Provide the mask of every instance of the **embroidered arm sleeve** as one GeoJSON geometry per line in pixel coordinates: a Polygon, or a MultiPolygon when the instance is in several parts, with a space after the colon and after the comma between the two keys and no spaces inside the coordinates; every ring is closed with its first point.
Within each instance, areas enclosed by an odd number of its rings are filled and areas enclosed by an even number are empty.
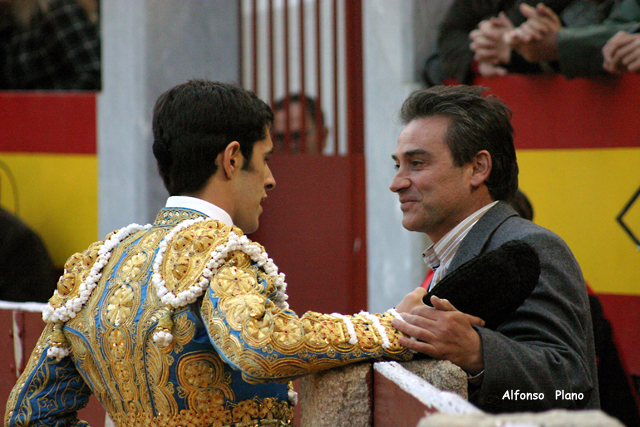
{"type": "Polygon", "coordinates": [[[88,424],[77,419],[77,411],[87,405],[91,391],[76,369],[72,360],[68,357],[58,362],[55,358],[47,357],[48,340],[53,328],[50,323],[45,329],[29,359],[25,370],[18,380],[8,399],[5,417],[5,426],[25,426],[29,425],[64,426],[87,426],[88,424]]]}
{"type": "Polygon", "coordinates": [[[242,371],[246,380],[253,382],[269,380],[283,381],[314,372],[367,359],[385,357],[406,360],[411,357],[410,352],[399,345],[398,340],[399,333],[391,325],[394,316],[388,313],[375,315],[364,312],[352,316],[307,312],[301,317],[278,302],[283,299],[274,283],[274,279],[242,252],[238,251],[232,255],[227,263],[218,269],[205,295],[201,310],[211,341],[226,362],[242,371]]]}

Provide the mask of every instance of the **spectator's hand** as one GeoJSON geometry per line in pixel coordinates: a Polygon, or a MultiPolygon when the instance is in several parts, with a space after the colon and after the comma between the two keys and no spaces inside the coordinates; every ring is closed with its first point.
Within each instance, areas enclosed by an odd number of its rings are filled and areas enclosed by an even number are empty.
{"type": "Polygon", "coordinates": [[[506,68],[487,62],[478,62],[478,72],[481,76],[488,77],[504,76],[508,74],[508,70],[506,68]]]}
{"type": "Polygon", "coordinates": [[[427,290],[421,287],[418,287],[408,294],[403,298],[402,302],[395,307],[396,311],[400,313],[408,313],[414,308],[425,305],[423,301],[423,297],[427,294],[427,290]]]}
{"type": "Polygon", "coordinates": [[[448,301],[432,296],[431,301],[433,308],[425,305],[413,309],[410,314],[403,314],[404,322],[396,318],[393,322],[393,327],[417,340],[412,340],[405,337],[400,337],[400,344],[407,348],[426,354],[435,359],[448,360],[460,367],[471,375],[475,375],[482,371],[484,367],[481,342],[479,334],[473,329],[472,325],[483,326],[485,321],[477,317],[460,312],[448,301]]]}
{"type": "Polygon", "coordinates": [[[504,39],[507,44],[530,62],[552,61],[558,59],[557,38],[558,33],[562,26],[560,19],[555,12],[540,2],[535,8],[523,2],[520,7],[520,11],[528,19],[522,25],[515,29],[508,32],[504,35],[504,39]]]}
{"type": "Polygon", "coordinates": [[[515,28],[504,12],[500,12],[499,16],[485,20],[480,22],[477,29],[470,33],[469,38],[471,39],[470,48],[475,54],[473,58],[479,62],[487,62],[493,64],[506,64],[510,63],[511,49],[505,42],[503,37],[505,33],[515,28]]]}
{"type": "Polygon", "coordinates": [[[602,50],[604,59],[603,69],[612,73],[627,72],[640,73],[640,34],[630,34],[624,31],[619,31],[606,43],[602,50]]]}

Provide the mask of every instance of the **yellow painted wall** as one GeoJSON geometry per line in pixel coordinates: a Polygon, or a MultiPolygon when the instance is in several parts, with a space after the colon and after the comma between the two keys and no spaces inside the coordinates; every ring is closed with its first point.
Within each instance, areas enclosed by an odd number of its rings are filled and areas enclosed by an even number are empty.
{"type": "MultiPolygon", "coordinates": [[[[640,185],[640,148],[616,148],[612,149],[518,150],[518,158],[520,169],[520,187],[530,199],[534,207],[535,222],[555,232],[565,240],[572,250],[581,266],[586,280],[595,292],[640,295],[640,252],[615,219],[640,185]]],[[[625,217],[625,222],[640,239],[640,199],[625,217]]]]}
{"type": "MultiPolygon", "coordinates": [[[[36,231],[44,241],[57,267],[61,267],[71,254],[85,249],[91,243],[97,240],[98,218],[97,195],[97,155],[68,154],[13,153],[0,153],[0,160],[8,166],[16,181],[18,197],[18,216],[36,231]]],[[[0,204],[8,210],[15,212],[14,200],[9,179],[4,171],[0,170],[0,204]]]]}

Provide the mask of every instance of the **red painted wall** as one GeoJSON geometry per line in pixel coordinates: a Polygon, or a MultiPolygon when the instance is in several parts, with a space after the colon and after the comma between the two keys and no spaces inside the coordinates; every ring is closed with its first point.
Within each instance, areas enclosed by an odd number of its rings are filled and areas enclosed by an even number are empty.
{"type": "Polygon", "coordinates": [[[0,152],[56,153],[81,154],[96,154],[96,95],[92,93],[35,92],[1,92],[0,100],[0,152]]]}
{"type": "Polygon", "coordinates": [[[362,155],[338,156],[309,155],[283,152],[275,152],[270,161],[270,166],[276,180],[276,188],[268,193],[268,197],[263,204],[264,211],[260,218],[260,229],[250,237],[263,245],[280,270],[286,275],[287,291],[290,307],[300,315],[309,310],[326,313],[337,312],[349,314],[366,309],[367,293],[366,286],[366,264],[361,260],[366,249],[364,239],[358,241],[353,229],[352,217],[356,204],[352,202],[352,172],[359,169],[363,177],[364,159],[362,155]],[[354,279],[360,275],[365,275],[361,280],[354,279]]]}

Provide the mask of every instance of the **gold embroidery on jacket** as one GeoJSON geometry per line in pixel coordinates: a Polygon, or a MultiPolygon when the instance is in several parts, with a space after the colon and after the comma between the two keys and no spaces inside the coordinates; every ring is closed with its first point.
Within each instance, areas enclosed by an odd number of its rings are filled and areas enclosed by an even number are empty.
{"type": "Polygon", "coordinates": [[[165,235],[165,230],[161,229],[151,229],[147,234],[142,237],[138,245],[140,251],[145,252],[153,253],[157,247],[160,241],[165,235]]]}
{"type": "Polygon", "coordinates": [[[143,272],[145,267],[148,263],[149,254],[145,252],[137,252],[133,254],[130,254],[120,265],[117,275],[117,279],[119,283],[129,283],[138,279],[143,272]]]}
{"type": "MultiPolygon", "coordinates": [[[[113,249],[109,262],[103,271],[103,275],[94,292],[100,298],[91,298],[84,309],[79,312],[77,317],[67,322],[67,326],[86,338],[88,347],[94,351],[87,350],[83,341],[73,333],[64,332],[72,344],[72,356],[82,375],[93,384],[93,391],[106,408],[109,413],[124,412],[138,413],[151,408],[150,400],[144,387],[136,386],[145,383],[143,355],[145,344],[137,341],[136,337],[145,335],[142,323],[134,321],[142,299],[141,290],[143,285],[148,279],[148,271],[155,252],[154,247],[167,230],[154,230],[146,234],[137,233],[127,239],[120,245],[113,249]],[[119,262],[118,269],[113,271],[114,264],[119,262]],[[140,238],[139,243],[131,243],[140,238]]],[[[68,273],[75,274],[74,278],[79,284],[87,274],[97,257],[92,248],[97,248],[100,244],[94,244],[87,251],[70,259],[66,266],[68,273]]],[[[69,293],[66,298],[73,297],[73,293],[69,293]]]]}
{"type": "Polygon", "coordinates": [[[152,412],[150,399],[152,399],[157,412],[160,413],[178,413],[178,405],[173,394],[175,390],[173,384],[169,382],[170,371],[170,367],[173,363],[172,357],[165,352],[161,351],[156,345],[147,345],[145,356],[147,363],[146,377],[151,387],[145,390],[152,394],[145,399],[148,401],[148,411],[152,412]]]}
{"type": "Polygon", "coordinates": [[[133,315],[135,315],[135,309],[139,300],[139,295],[136,295],[136,290],[140,288],[137,285],[134,289],[131,285],[124,284],[114,291],[111,296],[107,299],[106,318],[112,326],[117,327],[128,320],[133,315]]]}
{"type": "Polygon", "coordinates": [[[75,254],[68,259],[64,266],[65,272],[58,282],[56,293],[49,299],[54,308],[62,307],[67,299],[71,299],[77,297],[80,292],[79,288],[81,283],[87,279],[91,268],[95,262],[98,256],[98,249],[104,242],[100,241],[90,245],[88,249],[83,252],[75,254]]]}
{"type": "MultiPolygon", "coordinates": [[[[300,317],[290,311],[277,309],[267,298],[261,283],[266,283],[267,289],[273,289],[273,284],[259,280],[267,277],[242,255],[234,251],[229,262],[220,268],[212,280],[208,292],[203,301],[202,310],[211,338],[228,359],[243,371],[243,378],[251,383],[267,378],[271,379],[288,378],[337,366],[366,357],[381,357],[384,353],[382,336],[370,319],[362,315],[349,316],[357,338],[357,344],[350,344],[351,337],[343,321],[335,316],[309,312],[300,317]],[[214,309],[208,294],[218,298],[218,308],[214,309]]],[[[392,318],[389,314],[377,315],[391,345],[386,352],[407,358],[411,356],[398,344],[397,333],[391,325],[392,318]]]]}
{"type": "Polygon", "coordinates": [[[212,251],[218,246],[225,243],[228,237],[228,233],[233,230],[237,233],[242,233],[238,228],[227,226],[220,222],[210,220],[179,233],[172,241],[164,256],[160,271],[165,283],[165,287],[176,294],[186,289],[198,281],[206,265],[210,260],[212,251]]]}
{"type": "MultiPolygon", "coordinates": [[[[46,324],[46,325],[31,355],[28,359],[25,369],[21,375],[9,396],[7,403],[6,408],[16,408],[18,403],[18,398],[24,388],[28,376],[34,369],[42,356],[43,350],[47,344],[53,329],[53,324],[46,324]]],[[[22,400],[23,403],[20,407],[19,413],[24,415],[19,416],[27,420],[31,419],[33,411],[30,405],[30,399],[27,397],[41,389],[30,387],[25,399],[22,400]]],[[[14,410],[7,410],[5,414],[5,425],[8,425],[10,419],[14,414],[14,410]]]]}
{"type": "Polygon", "coordinates": [[[223,405],[226,399],[234,400],[235,397],[230,385],[231,381],[231,377],[225,375],[223,363],[219,357],[212,353],[199,353],[197,354],[192,354],[182,357],[178,363],[178,380],[189,403],[189,407],[200,413],[205,413],[209,407],[223,405]]]}
{"type": "MultiPolygon", "coordinates": [[[[274,398],[256,399],[235,403],[230,374],[226,373],[223,360],[214,352],[185,353],[185,349],[196,333],[196,326],[189,318],[193,305],[177,310],[167,308],[157,296],[150,279],[150,271],[160,241],[178,222],[197,216],[192,212],[164,210],[153,228],[130,236],[113,250],[92,297],[74,319],[67,322],[65,333],[72,347],[71,357],[85,379],[93,384],[93,390],[117,425],[146,427],[187,425],[220,427],[235,424],[288,426],[294,413],[288,403],[274,398]],[[159,319],[172,312],[173,340],[168,347],[158,347],[151,338],[159,319]],[[184,399],[189,409],[180,410],[184,399]]],[[[349,343],[351,337],[344,322],[337,317],[310,312],[301,317],[290,311],[277,308],[271,300],[276,294],[275,282],[242,251],[232,252],[212,280],[199,308],[208,332],[219,353],[242,370],[244,379],[253,383],[267,379],[281,380],[353,362],[364,356],[383,355],[379,332],[365,316],[350,316],[359,342],[356,346],[349,343]],[[212,306],[211,294],[218,299],[217,307],[212,306]],[[369,350],[365,354],[359,346],[369,350]]],[[[230,230],[242,235],[240,230],[215,221],[206,221],[177,234],[165,252],[160,271],[168,289],[178,293],[200,279],[213,250],[226,242],[230,230]]],[[[72,257],[65,266],[68,270],[60,283],[54,306],[59,306],[78,294],[78,285],[85,280],[97,258],[97,250],[103,242],[97,242],[85,251],[72,257]]],[[[378,315],[391,343],[389,355],[410,356],[398,345],[397,335],[391,327],[392,316],[378,315]]],[[[48,324],[39,345],[45,346],[52,328],[48,324]]],[[[21,411],[31,410],[23,405],[21,411]]],[[[33,357],[29,363],[33,370],[33,357]]]]}
{"type": "Polygon", "coordinates": [[[223,405],[213,405],[206,407],[204,412],[193,410],[183,410],[172,413],[159,413],[156,417],[149,413],[133,414],[118,413],[110,416],[118,427],[180,427],[184,426],[203,427],[216,427],[245,426],[257,427],[261,426],[278,427],[290,426],[293,418],[293,408],[286,402],[272,398],[259,399],[255,398],[250,400],[241,401],[236,404],[230,403],[223,405]]]}

